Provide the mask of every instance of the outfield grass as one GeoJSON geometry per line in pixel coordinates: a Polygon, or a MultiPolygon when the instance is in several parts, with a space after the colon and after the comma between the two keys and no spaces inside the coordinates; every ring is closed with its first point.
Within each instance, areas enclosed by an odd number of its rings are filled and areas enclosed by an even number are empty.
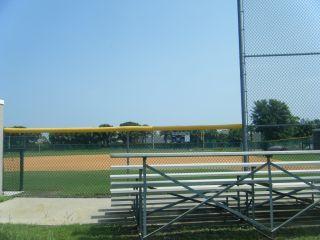
{"type": "MultiPolygon", "coordinates": [[[[106,170],[104,171],[59,171],[27,172],[24,173],[24,195],[35,196],[42,197],[40,196],[55,197],[103,197],[110,196],[110,174],[118,174],[122,171],[116,171],[106,170]]],[[[19,191],[19,172],[5,172],[4,177],[4,191],[19,191]]],[[[178,170],[166,171],[169,172],[182,172],[186,171],[182,169],[178,170]]],[[[194,171],[198,172],[198,170],[192,170],[188,169],[187,171],[190,172],[194,171]]],[[[139,173],[136,171],[130,171],[130,173],[139,173]]],[[[189,179],[196,179],[196,177],[192,177],[189,179]]]]}
{"type": "MultiPolygon", "coordinates": [[[[115,149],[108,149],[104,148],[98,149],[91,149],[87,148],[89,149],[75,149],[55,150],[43,150],[39,151],[35,150],[25,150],[24,152],[24,156],[26,157],[39,156],[55,156],[76,155],[90,155],[103,154],[107,154],[111,152],[122,152],[126,151],[124,150],[119,149],[118,151],[115,149]]],[[[19,157],[19,151],[15,151],[11,150],[13,151],[8,151],[4,153],[4,157],[19,157]]]]}
{"type": "Polygon", "coordinates": [[[311,161],[320,160],[320,155],[318,154],[303,154],[301,155],[274,155],[273,159],[274,158],[278,160],[287,161],[311,161]]]}
{"type": "MultiPolygon", "coordinates": [[[[34,226],[22,225],[0,224],[0,239],[3,240],[100,240],[104,239],[127,240],[131,240],[138,239],[135,229],[116,226],[100,225],[80,225],[58,226],[34,226]]],[[[205,228],[201,229],[192,227],[190,228],[179,228],[179,231],[170,231],[151,238],[154,240],[158,240],[162,239],[171,240],[198,240],[196,239],[209,240],[223,239],[226,240],[230,239],[239,240],[247,240],[266,239],[257,233],[254,229],[245,227],[246,228],[205,228]]],[[[297,228],[285,229],[279,232],[276,239],[307,240],[316,240],[320,239],[320,227],[309,227],[307,228],[297,228]]]]}
{"type": "MultiPolygon", "coordinates": [[[[110,193],[110,184],[109,177],[110,171],[51,171],[47,172],[24,172],[24,190],[26,195],[40,196],[77,197],[94,197],[105,196],[110,193]]],[[[19,173],[15,172],[5,172],[4,177],[4,190],[7,191],[19,190],[19,173]]]]}
{"type": "MultiPolygon", "coordinates": [[[[24,190],[26,195],[39,196],[69,197],[89,197],[110,196],[110,181],[109,177],[111,172],[110,170],[105,170],[103,171],[48,171],[26,172],[24,174],[24,190]]],[[[4,172],[4,191],[19,191],[19,172],[4,172]]],[[[299,155],[285,156],[278,155],[275,159],[284,161],[313,160],[318,160],[320,156],[314,155],[299,155]]],[[[112,174],[117,174],[117,171],[112,171],[112,174]]],[[[179,172],[178,170],[174,170],[171,172],[179,172]]],[[[182,168],[181,171],[185,171],[182,168]]]]}
{"type": "MultiPolygon", "coordinates": [[[[50,171],[24,172],[24,190],[26,195],[37,196],[69,197],[89,197],[110,196],[110,183],[109,176],[111,172],[110,170],[105,170],[103,171],[50,171]]],[[[19,172],[10,172],[6,171],[4,174],[4,191],[19,191],[19,172]]],[[[289,161],[320,160],[318,155],[276,155],[273,160],[289,161]]],[[[116,174],[118,172],[113,171],[112,174],[116,174]]]]}

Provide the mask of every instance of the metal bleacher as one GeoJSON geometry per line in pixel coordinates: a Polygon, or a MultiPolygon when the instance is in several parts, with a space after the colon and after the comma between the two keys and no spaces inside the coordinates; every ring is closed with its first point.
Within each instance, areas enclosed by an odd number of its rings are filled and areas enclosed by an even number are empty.
{"type": "Polygon", "coordinates": [[[320,223],[318,204],[320,200],[320,151],[273,151],[245,152],[154,153],[138,153],[112,154],[112,158],[141,159],[141,164],[112,166],[114,173],[110,177],[111,181],[112,215],[126,221],[136,222],[141,239],[148,239],[155,234],[171,226],[182,224],[201,225],[205,223],[214,226],[228,226],[236,224],[248,224],[267,237],[272,238],[280,228],[293,224],[306,225],[320,223]],[[181,159],[188,158],[198,159],[195,163],[155,164],[148,164],[149,158],[177,158],[181,159]],[[259,156],[261,160],[254,162],[231,162],[219,163],[219,158],[228,156],[247,157],[259,156]],[[278,156],[299,156],[298,161],[277,160],[278,156]],[[214,157],[218,161],[201,163],[202,157],[214,157]],[[309,160],[312,154],[313,159],[309,160]]]}

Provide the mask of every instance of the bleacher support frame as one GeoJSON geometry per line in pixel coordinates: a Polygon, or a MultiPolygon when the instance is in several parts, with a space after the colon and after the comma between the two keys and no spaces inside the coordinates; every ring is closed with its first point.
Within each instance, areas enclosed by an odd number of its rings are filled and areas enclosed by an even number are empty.
{"type": "MultiPolygon", "coordinates": [[[[111,154],[113,158],[142,158],[142,166],[135,165],[121,166],[115,166],[114,169],[124,169],[129,170],[133,168],[139,169],[139,178],[137,182],[137,187],[138,193],[132,205],[141,239],[148,239],[155,234],[169,227],[204,205],[226,211],[238,219],[252,226],[258,231],[269,238],[274,238],[274,235],[278,230],[292,222],[301,215],[314,208],[320,203],[320,199],[314,200],[313,194],[311,199],[304,199],[294,196],[297,192],[307,189],[311,189],[320,194],[320,187],[312,182],[297,175],[295,171],[291,171],[284,168],[284,166],[296,166],[303,163],[298,161],[286,162],[275,162],[271,160],[274,155],[291,155],[320,154],[320,151],[282,151],[236,152],[210,152],[188,153],[139,153],[111,154]],[[151,165],[147,164],[148,158],[193,157],[204,157],[235,156],[245,156],[250,158],[250,156],[265,156],[266,162],[230,163],[224,163],[226,165],[242,167],[246,172],[243,176],[238,176],[237,180],[221,185],[219,191],[212,193],[200,191],[176,178],[169,175],[163,171],[156,165],[151,165]],[[147,199],[148,189],[154,188],[148,183],[147,172],[151,172],[160,176],[167,181],[171,182],[175,186],[182,187],[193,195],[186,197],[180,194],[173,193],[179,200],[153,210],[148,212],[147,205],[147,199]],[[186,201],[190,201],[197,204],[191,207],[187,210],[165,224],[149,233],[147,227],[148,216],[186,201]],[[306,204],[301,210],[278,225],[275,224],[274,207],[275,202],[285,197],[287,197],[306,204]],[[240,204],[240,198],[238,194],[238,208],[229,207],[228,202],[214,200],[230,189],[245,185],[250,186],[250,190],[246,191],[245,206],[245,211],[241,211],[240,204]],[[295,182],[300,183],[302,187],[292,190],[287,193],[283,193],[272,186],[278,181],[274,181],[273,174],[274,169],[295,180],[295,182]],[[268,204],[269,206],[269,225],[263,224],[255,220],[255,212],[256,208],[268,204]],[[265,187],[268,193],[267,198],[264,202],[256,204],[255,201],[256,186],[265,187]],[[255,180],[255,175],[263,170],[266,169],[267,176],[266,180],[255,180]]],[[[308,164],[320,166],[320,158],[319,161],[304,161],[308,164]]]]}

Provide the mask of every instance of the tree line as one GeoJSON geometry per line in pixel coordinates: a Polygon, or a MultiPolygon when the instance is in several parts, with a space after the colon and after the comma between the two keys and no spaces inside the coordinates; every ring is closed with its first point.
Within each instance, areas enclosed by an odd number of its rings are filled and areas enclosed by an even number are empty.
{"type": "Polygon", "coordinates": [[[252,121],[252,125],[248,128],[252,132],[257,132],[261,134],[263,141],[274,140],[303,137],[310,137],[313,133],[314,128],[320,128],[320,119],[302,119],[294,115],[291,111],[286,103],[275,99],[268,99],[270,100],[263,99],[255,102],[250,116],[252,121]]]}
{"type": "MultiPolygon", "coordinates": [[[[249,127],[249,132],[251,136],[256,133],[260,134],[263,141],[285,139],[297,137],[310,137],[314,128],[320,128],[320,119],[311,120],[307,119],[301,119],[297,116],[293,115],[286,103],[275,99],[264,100],[255,101],[250,117],[252,123],[249,127]]],[[[135,131],[128,133],[124,132],[78,133],[67,134],[63,133],[51,133],[47,136],[40,134],[5,134],[6,142],[8,142],[8,137],[11,136],[9,143],[13,145],[50,143],[51,144],[96,144],[106,146],[119,143],[119,144],[129,142],[130,144],[145,143],[152,138],[152,132],[135,131]]],[[[218,142],[241,143],[242,139],[241,133],[241,129],[234,129],[232,130],[206,130],[186,131],[190,136],[190,143],[213,142],[218,142]]],[[[168,143],[172,142],[174,131],[161,131],[156,133],[163,138],[163,143],[168,143]]],[[[119,124],[121,126],[148,126],[148,125],[130,121],[119,124]]],[[[99,127],[112,127],[112,124],[100,124],[99,127]]],[[[24,128],[24,126],[13,126],[17,128],[24,128]]]]}

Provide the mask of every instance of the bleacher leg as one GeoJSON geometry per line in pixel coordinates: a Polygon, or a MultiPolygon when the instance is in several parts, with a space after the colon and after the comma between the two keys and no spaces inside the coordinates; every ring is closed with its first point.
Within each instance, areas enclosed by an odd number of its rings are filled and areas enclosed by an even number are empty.
{"type": "Polygon", "coordinates": [[[268,175],[269,194],[269,198],[270,216],[270,231],[272,235],[271,238],[273,239],[274,220],[273,205],[273,191],[272,180],[271,163],[271,155],[267,155],[267,159],[268,175]]]}
{"type": "Polygon", "coordinates": [[[147,235],[147,180],[146,176],[147,166],[147,162],[146,164],[147,158],[145,157],[143,157],[143,223],[142,227],[143,233],[143,237],[147,235]]]}
{"type": "MultiPolygon", "coordinates": [[[[139,205],[138,209],[139,207],[139,212],[138,216],[139,214],[138,220],[139,230],[142,235],[142,214],[143,216],[142,207],[143,207],[142,204],[142,189],[143,188],[139,187],[139,194],[138,196],[139,200],[139,204],[137,205],[139,205]]],[[[142,169],[139,169],[139,182],[143,181],[142,180],[142,169]]]]}
{"type": "MultiPolygon", "coordinates": [[[[255,193],[254,178],[254,174],[252,174],[251,177],[251,179],[253,182],[251,186],[251,191],[252,197],[251,195],[252,199],[251,200],[252,207],[251,211],[252,209],[252,219],[255,219],[255,193]]],[[[251,167],[251,172],[254,172],[255,168],[256,167],[251,167]]]]}

